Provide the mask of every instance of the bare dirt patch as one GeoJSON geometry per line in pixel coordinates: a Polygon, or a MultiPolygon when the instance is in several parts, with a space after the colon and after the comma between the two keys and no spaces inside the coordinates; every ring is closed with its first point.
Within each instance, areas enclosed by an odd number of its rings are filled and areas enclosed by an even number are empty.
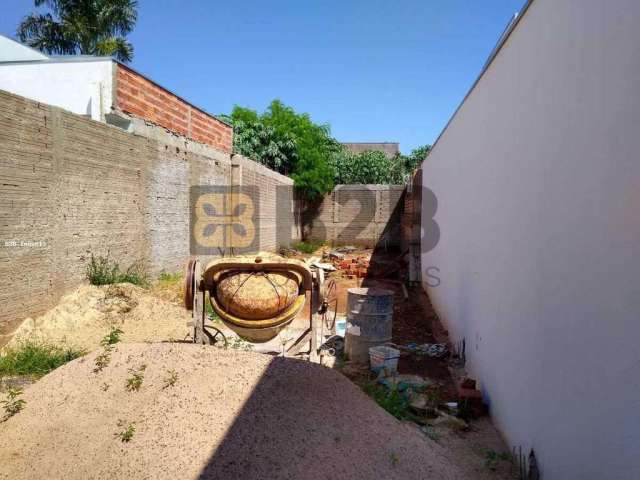
{"type": "Polygon", "coordinates": [[[112,353],[110,363],[99,373],[93,373],[97,352],[63,366],[26,389],[23,397],[26,402],[23,410],[0,425],[0,477],[16,479],[29,478],[212,478],[284,478],[307,479],[328,478],[441,479],[468,478],[452,462],[446,449],[388,415],[344,376],[335,371],[307,362],[252,353],[181,344],[118,344],[112,353]],[[143,375],[139,389],[129,392],[125,386],[133,371],[143,375]],[[176,378],[172,385],[168,385],[168,378],[176,378]]]}

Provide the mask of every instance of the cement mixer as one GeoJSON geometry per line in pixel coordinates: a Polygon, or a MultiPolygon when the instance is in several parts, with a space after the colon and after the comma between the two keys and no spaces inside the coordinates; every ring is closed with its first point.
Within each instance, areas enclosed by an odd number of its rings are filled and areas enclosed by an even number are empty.
{"type": "Polygon", "coordinates": [[[242,338],[251,343],[264,343],[274,338],[298,316],[308,301],[309,305],[308,327],[287,350],[288,355],[298,354],[304,345],[309,345],[308,356],[313,361],[318,361],[318,327],[327,308],[323,293],[324,276],[322,270],[308,265],[301,261],[268,254],[259,254],[251,257],[244,256],[215,259],[204,266],[200,260],[192,259],[188,264],[185,279],[184,303],[186,308],[192,311],[195,343],[212,344],[226,341],[224,334],[207,320],[205,301],[209,301],[212,309],[225,325],[242,338]]]}

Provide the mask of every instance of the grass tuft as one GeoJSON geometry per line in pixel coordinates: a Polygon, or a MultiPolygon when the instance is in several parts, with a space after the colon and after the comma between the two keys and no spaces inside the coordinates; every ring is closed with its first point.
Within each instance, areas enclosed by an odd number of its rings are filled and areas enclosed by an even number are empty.
{"type": "Polygon", "coordinates": [[[182,273],[173,273],[161,272],[158,278],[159,281],[165,283],[176,283],[182,280],[182,273]]]}
{"type": "Polygon", "coordinates": [[[304,241],[300,241],[302,242],[297,242],[292,244],[292,248],[306,254],[312,254],[322,246],[324,245],[324,242],[304,241]]]}
{"type": "Polygon", "coordinates": [[[377,404],[393,416],[399,420],[411,420],[413,417],[409,410],[409,401],[404,397],[395,389],[388,390],[384,387],[372,382],[363,386],[363,391],[373,398],[377,404]]]}
{"type": "Polygon", "coordinates": [[[253,350],[253,345],[245,340],[239,337],[231,337],[227,344],[227,348],[244,351],[249,351],[253,350]]]}
{"type": "Polygon", "coordinates": [[[163,390],[170,387],[172,387],[177,383],[178,377],[178,373],[174,370],[173,369],[167,371],[167,375],[164,380],[163,390]]]}
{"type": "Polygon", "coordinates": [[[123,430],[114,434],[114,436],[120,439],[124,443],[128,443],[133,437],[136,430],[135,425],[132,423],[127,424],[127,423],[121,420],[116,424],[121,428],[127,426],[123,430]]]}
{"type": "Polygon", "coordinates": [[[86,277],[92,285],[106,285],[120,283],[130,283],[140,286],[148,286],[148,281],[147,276],[139,263],[135,263],[122,272],[118,263],[110,260],[109,257],[95,256],[92,255],[86,271],[86,277]]]}
{"type": "Polygon", "coordinates": [[[62,347],[42,342],[31,341],[27,341],[14,347],[6,347],[0,358],[0,377],[7,376],[28,375],[39,377],[48,373],[66,363],[84,355],[87,352],[67,347],[62,347]]]}

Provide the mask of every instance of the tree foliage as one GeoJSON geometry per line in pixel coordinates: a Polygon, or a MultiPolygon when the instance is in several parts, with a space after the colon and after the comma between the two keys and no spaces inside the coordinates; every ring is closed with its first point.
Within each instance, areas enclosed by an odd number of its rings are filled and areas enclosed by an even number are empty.
{"type": "Polygon", "coordinates": [[[137,0],[34,0],[35,7],[46,7],[46,13],[32,13],[25,17],[18,28],[18,37],[23,43],[49,54],[73,55],[78,54],[115,56],[119,61],[128,62],[133,59],[133,45],[126,40],[126,35],[132,31],[137,20],[137,0]]]}
{"type": "Polygon", "coordinates": [[[383,152],[369,151],[357,154],[349,152],[331,136],[329,126],[315,124],[308,114],[299,114],[278,100],[274,100],[262,114],[250,109],[236,106],[230,115],[220,115],[220,119],[234,125],[234,152],[255,160],[278,172],[293,178],[297,189],[308,199],[314,199],[332,189],[335,183],[346,184],[403,184],[411,173],[429,153],[430,146],[426,145],[413,150],[409,156],[399,155],[389,159],[383,152]]]}
{"type": "Polygon", "coordinates": [[[308,198],[312,199],[331,190],[333,186],[334,173],[329,162],[330,157],[341,147],[330,135],[329,126],[315,124],[307,113],[299,114],[278,100],[274,100],[264,112],[260,114],[255,111],[237,106],[233,110],[230,116],[221,116],[223,120],[230,121],[234,128],[234,152],[251,158],[281,173],[292,177],[298,190],[308,198]]]}
{"type": "Polygon", "coordinates": [[[409,173],[419,167],[422,162],[427,157],[431,150],[431,145],[425,145],[414,148],[408,156],[401,156],[404,162],[405,171],[409,173]]]}
{"type": "Polygon", "coordinates": [[[404,184],[413,170],[418,167],[427,155],[431,148],[428,144],[415,149],[407,156],[399,154],[392,158],[388,158],[383,152],[375,151],[367,151],[356,154],[343,149],[331,158],[332,167],[335,173],[335,183],[340,184],[404,184]]]}
{"type": "Polygon", "coordinates": [[[400,184],[404,182],[404,167],[402,161],[398,161],[398,157],[390,159],[383,152],[377,151],[367,151],[356,154],[343,149],[339,154],[335,155],[332,159],[333,167],[335,174],[335,182],[341,184],[400,184]]]}

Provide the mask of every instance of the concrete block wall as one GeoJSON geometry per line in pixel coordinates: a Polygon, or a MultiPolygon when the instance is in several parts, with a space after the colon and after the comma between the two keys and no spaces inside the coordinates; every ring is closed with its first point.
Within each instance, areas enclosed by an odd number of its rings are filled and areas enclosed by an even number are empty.
{"type": "Polygon", "coordinates": [[[178,134],[204,144],[209,145],[223,152],[232,153],[232,127],[200,109],[195,107],[129,68],[117,62],[115,76],[115,93],[112,106],[117,110],[145,119],[178,134]]]}
{"type": "Polygon", "coordinates": [[[86,265],[91,255],[109,255],[124,267],[136,262],[142,263],[151,275],[182,270],[189,256],[189,188],[194,185],[230,185],[233,177],[233,165],[241,165],[241,175],[234,181],[247,185],[255,182],[260,188],[261,225],[260,250],[273,250],[288,243],[290,236],[278,235],[277,217],[289,225],[293,222],[291,180],[248,159],[232,157],[226,153],[173,134],[143,121],[133,122],[132,133],[53,107],[0,91],[0,148],[3,154],[0,160],[0,275],[7,283],[7,287],[0,290],[0,334],[8,332],[22,319],[42,313],[55,304],[60,297],[84,280],[86,265]]]}
{"type": "Polygon", "coordinates": [[[254,186],[259,212],[259,221],[257,227],[257,233],[260,239],[260,249],[270,251],[276,250],[280,247],[289,246],[292,237],[293,213],[293,180],[277,173],[260,164],[240,155],[232,155],[232,167],[238,169],[237,175],[241,178],[241,185],[249,185],[254,186]]]}
{"type": "Polygon", "coordinates": [[[409,281],[416,282],[421,280],[421,242],[422,230],[421,219],[422,185],[422,169],[417,169],[413,173],[408,182],[404,200],[403,209],[401,217],[401,235],[400,239],[402,252],[407,252],[406,261],[407,259],[409,281]]]}
{"type": "Polygon", "coordinates": [[[326,195],[313,213],[307,238],[334,244],[350,244],[366,246],[385,245],[391,247],[400,247],[400,223],[402,207],[402,202],[405,186],[401,185],[337,185],[331,193],[326,195]]]}

